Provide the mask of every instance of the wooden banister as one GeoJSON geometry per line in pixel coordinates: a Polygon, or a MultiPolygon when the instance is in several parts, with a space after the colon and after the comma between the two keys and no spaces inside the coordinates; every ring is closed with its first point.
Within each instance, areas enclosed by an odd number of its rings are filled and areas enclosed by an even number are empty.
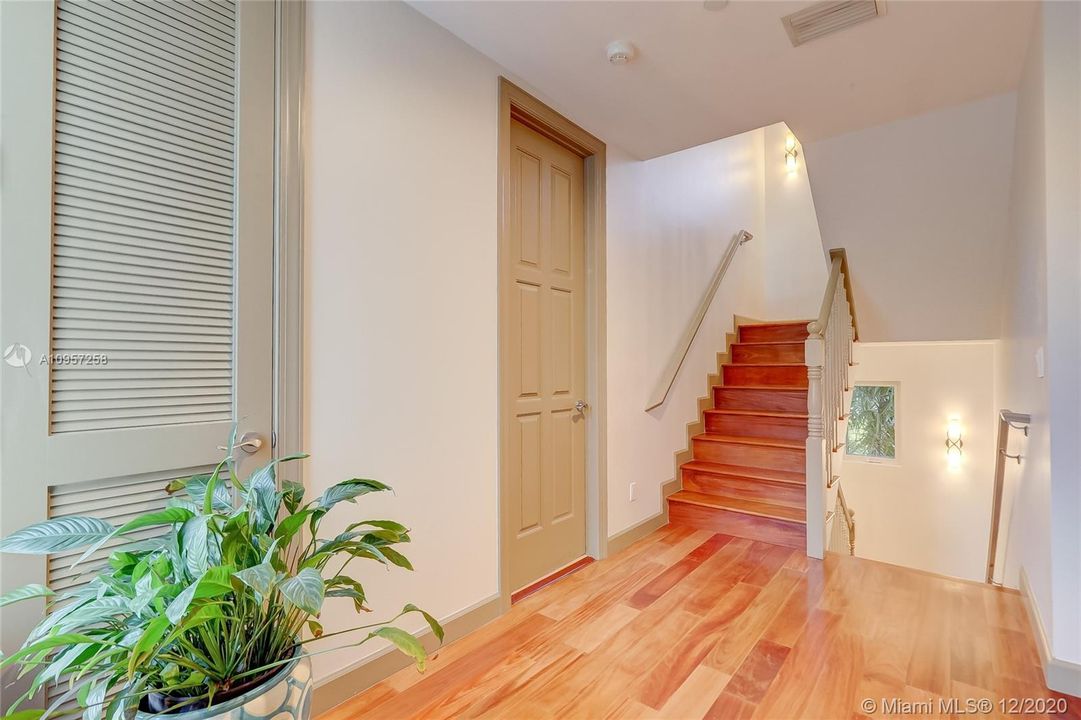
{"type": "Polygon", "coordinates": [[[834,455],[842,448],[840,424],[847,413],[845,406],[853,343],[857,338],[854,305],[846,253],[843,249],[831,249],[830,271],[818,317],[807,325],[808,334],[804,352],[808,381],[807,401],[808,413],[808,433],[806,448],[807,554],[813,557],[822,558],[829,542],[825,533],[831,522],[836,523],[838,519],[832,511],[836,499],[840,502],[850,541],[854,541],[855,533],[853,514],[844,502],[839,478],[834,472],[834,455]]]}

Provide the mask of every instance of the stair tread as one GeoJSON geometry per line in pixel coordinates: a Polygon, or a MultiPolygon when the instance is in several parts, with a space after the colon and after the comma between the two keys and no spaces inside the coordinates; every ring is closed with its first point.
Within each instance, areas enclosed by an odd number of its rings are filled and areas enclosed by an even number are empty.
{"type": "Polygon", "coordinates": [[[808,388],[777,385],[745,385],[727,386],[720,384],[712,386],[716,389],[756,390],[775,391],[798,392],[806,393],[808,388]]]}
{"type": "Polygon", "coordinates": [[[805,450],[805,443],[800,441],[765,437],[727,435],[707,432],[696,435],[693,439],[714,442],[723,442],[750,445],[805,450]]]}
{"type": "Polygon", "coordinates": [[[766,327],[789,326],[795,326],[799,325],[806,326],[813,320],[800,320],[775,321],[749,322],[739,323],[739,327],[766,327]]]}
{"type": "Polygon", "coordinates": [[[692,460],[684,463],[681,467],[694,471],[771,482],[801,485],[805,485],[805,473],[767,468],[753,467],[711,462],[704,460],[692,460]]]}
{"type": "Polygon", "coordinates": [[[759,362],[733,362],[723,363],[724,366],[745,368],[750,367],[769,367],[773,368],[778,367],[806,367],[806,363],[788,362],[759,362]]]}
{"type": "Polygon", "coordinates": [[[759,501],[740,499],[685,490],[681,490],[669,496],[669,502],[682,502],[707,507],[793,522],[805,524],[805,509],[773,504],[759,501]]]}
{"type": "Polygon", "coordinates": [[[781,418],[802,419],[808,419],[809,415],[805,413],[766,410],[748,409],[738,409],[713,408],[705,410],[705,413],[747,416],[757,416],[781,418]]]}
{"type": "Polygon", "coordinates": [[[806,341],[800,340],[783,340],[761,341],[745,341],[741,340],[731,344],[734,346],[737,345],[751,345],[758,346],[781,345],[804,345],[806,341]]]}

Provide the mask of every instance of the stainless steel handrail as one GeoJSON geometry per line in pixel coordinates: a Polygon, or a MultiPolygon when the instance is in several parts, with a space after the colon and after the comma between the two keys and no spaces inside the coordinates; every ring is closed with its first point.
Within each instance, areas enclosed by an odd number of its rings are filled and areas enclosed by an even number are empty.
{"type": "Polygon", "coordinates": [[[740,230],[733,238],[685,331],[673,352],[652,393],[645,409],[647,412],[663,404],[675,381],[677,375],[718,289],[739,247],[753,239],[753,235],[745,230],[740,230]]]}
{"type": "Polygon", "coordinates": [[[1021,453],[1014,455],[1008,455],[1009,429],[1021,429],[1027,438],[1031,419],[1029,414],[1015,412],[1003,409],[999,414],[999,421],[994,488],[993,492],[992,513],[985,581],[989,584],[994,584],[994,576],[999,530],[1006,458],[1014,459],[1020,464],[1023,457],[1021,453]]]}

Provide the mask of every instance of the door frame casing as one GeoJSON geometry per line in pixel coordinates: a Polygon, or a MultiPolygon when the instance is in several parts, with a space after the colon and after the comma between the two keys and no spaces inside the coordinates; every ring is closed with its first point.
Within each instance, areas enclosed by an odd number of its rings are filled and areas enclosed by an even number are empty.
{"type": "Polygon", "coordinates": [[[498,284],[499,370],[498,374],[499,444],[499,581],[501,605],[504,611],[510,607],[512,589],[510,582],[510,542],[514,532],[508,489],[509,475],[505,467],[510,438],[506,430],[511,416],[504,371],[504,328],[509,324],[512,286],[503,265],[510,254],[511,231],[510,138],[512,118],[583,158],[585,173],[584,217],[586,266],[586,400],[588,404],[586,438],[586,553],[599,560],[607,555],[606,312],[606,206],[605,202],[606,144],[581,128],[505,78],[500,76],[498,131],[498,284]]]}

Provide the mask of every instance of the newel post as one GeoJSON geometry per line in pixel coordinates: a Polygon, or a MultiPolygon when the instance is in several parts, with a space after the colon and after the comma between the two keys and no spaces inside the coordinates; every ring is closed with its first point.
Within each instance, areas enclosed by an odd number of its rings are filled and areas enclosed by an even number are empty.
{"type": "Polygon", "coordinates": [[[826,548],[825,507],[826,480],[825,463],[826,452],[824,432],[825,428],[823,413],[823,369],[825,358],[824,328],[819,328],[817,321],[807,325],[810,334],[805,343],[805,362],[808,374],[807,406],[808,410],[808,436],[806,442],[806,512],[807,556],[822,559],[826,548]]]}

